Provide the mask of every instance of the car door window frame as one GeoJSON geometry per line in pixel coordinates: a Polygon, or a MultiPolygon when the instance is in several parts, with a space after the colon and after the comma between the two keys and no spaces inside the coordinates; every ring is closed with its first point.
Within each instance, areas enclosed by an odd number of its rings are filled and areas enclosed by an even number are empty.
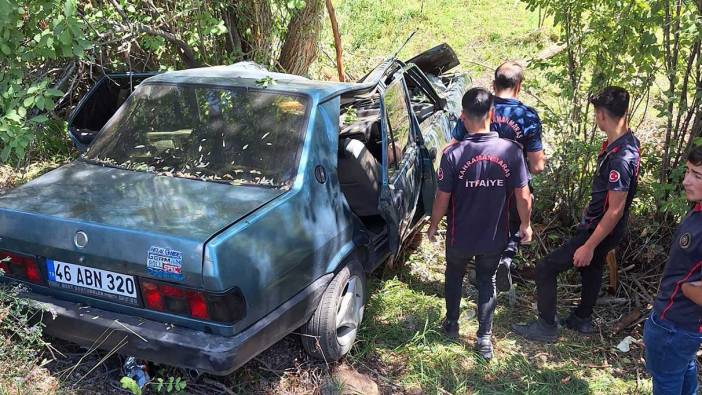
{"type": "Polygon", "coordinates": [[[384,161],[387,165],[386,167],[389,182],[392,183],[402,168],[405,162],[407,148],[418,145],[418,138],[414,124],[416,123],[414,115],[411,106],[408,89],[404,80],[405,76],[404,70],[399,70],[392,78],[387,85],[384,90],[382,99],[383,105],[382,104],[384,122],[387,126],[387,135],[390,141],[388,145],[392,145],[385,148],[384,161]],[[395,160],[393,164],[389,163],[389,154],[388,149],[392,148],[393,152],[396,152],[395,137],[395,131],[388,115],[388,107],[386,101],[386,96],[388,91],[394,84],[399,84],[403,96],[404,110],[407,114],[407,123],[409,128],[407,142],[403,149],[400,160],[395,160]],[[394,172],[390,175],[390,166],[394,166],[394,172]]]}
{"type": "Polygon", "coordinates": [[[429,82],[424,74],[416,66],[412,65],[407,68],[405,74],[405,78],[411,79],[424,93],[434,106],[436,110],[440,108],[440,98],[429,82]]]}

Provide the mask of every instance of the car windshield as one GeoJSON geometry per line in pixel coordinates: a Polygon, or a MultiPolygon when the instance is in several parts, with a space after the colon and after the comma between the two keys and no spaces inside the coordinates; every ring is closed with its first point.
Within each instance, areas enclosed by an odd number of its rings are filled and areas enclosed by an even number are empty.
{"type": "Polygon", "coordinates": [[[139,86],[128,101],[105,126],[83,157],[84,160],[104,165],[171,176],[242,185],[251,184],[280,188],[289,188],[295,176],[303,140],[307,109],[307,99],[297,95],[242,88],[225,88],[191,85],[147,85],[139,86]]]}

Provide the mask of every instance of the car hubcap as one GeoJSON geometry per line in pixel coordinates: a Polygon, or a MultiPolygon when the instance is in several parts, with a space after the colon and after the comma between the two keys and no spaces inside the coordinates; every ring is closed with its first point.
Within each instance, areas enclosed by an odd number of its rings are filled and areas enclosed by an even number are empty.
{"type": "Polygon", "coordinates": [[[363,305],[364,293],[363,284],[360,278],[356,276],[352,276],[348,281],[341,294],[339,303],[337,309],[337,316],[336,320],[337,336],[338,343],[342,346],[346,346],[355,339],[356,333],[363,316],[363,305]]]}

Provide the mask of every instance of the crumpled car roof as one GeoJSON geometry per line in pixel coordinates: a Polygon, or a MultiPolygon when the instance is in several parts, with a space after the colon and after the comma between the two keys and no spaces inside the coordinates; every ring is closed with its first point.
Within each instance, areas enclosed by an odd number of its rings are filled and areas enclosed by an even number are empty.
{"type": "Polygon", "coordinates": [[[323,81],[312,80],[301,76],[268,71],[263,66],[253,62],[239,62],[231,65],[205,67],[165,72],[146,79],[143,83],[194,84],[212,84],[227,87],[245,87],[260,88],[265,85],[264,81],[269,78],[273,81],[266,86],[271,90],[284,91],[307,94],[322,100],[362,86],[361,84],[323,81]]]}

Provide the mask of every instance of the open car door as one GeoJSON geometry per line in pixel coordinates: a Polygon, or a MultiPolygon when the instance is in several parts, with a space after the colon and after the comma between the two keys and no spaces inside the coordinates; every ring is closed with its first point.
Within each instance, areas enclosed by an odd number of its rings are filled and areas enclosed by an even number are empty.
{"type": "Polygon", "coordinates": [[[141,82],[158,73],[135,73],[108,74],[100,78],[97,82],[80,101],[68,119],[68,133],[76,148],[80,151],[84,151],[101,129],[141,82]]]}
{"type": "Polygon", "coordinates": [[[388,225],[388,243],[392,258],[396,258],[399,252],[403,241],[411,230],[421,188],[421,136],[418,135],[417,124],[412,113],[402,70],[394,75],[382,94],[381,106],[383,155],[382,182],[379,205],[381,215],[388,225]]]}

